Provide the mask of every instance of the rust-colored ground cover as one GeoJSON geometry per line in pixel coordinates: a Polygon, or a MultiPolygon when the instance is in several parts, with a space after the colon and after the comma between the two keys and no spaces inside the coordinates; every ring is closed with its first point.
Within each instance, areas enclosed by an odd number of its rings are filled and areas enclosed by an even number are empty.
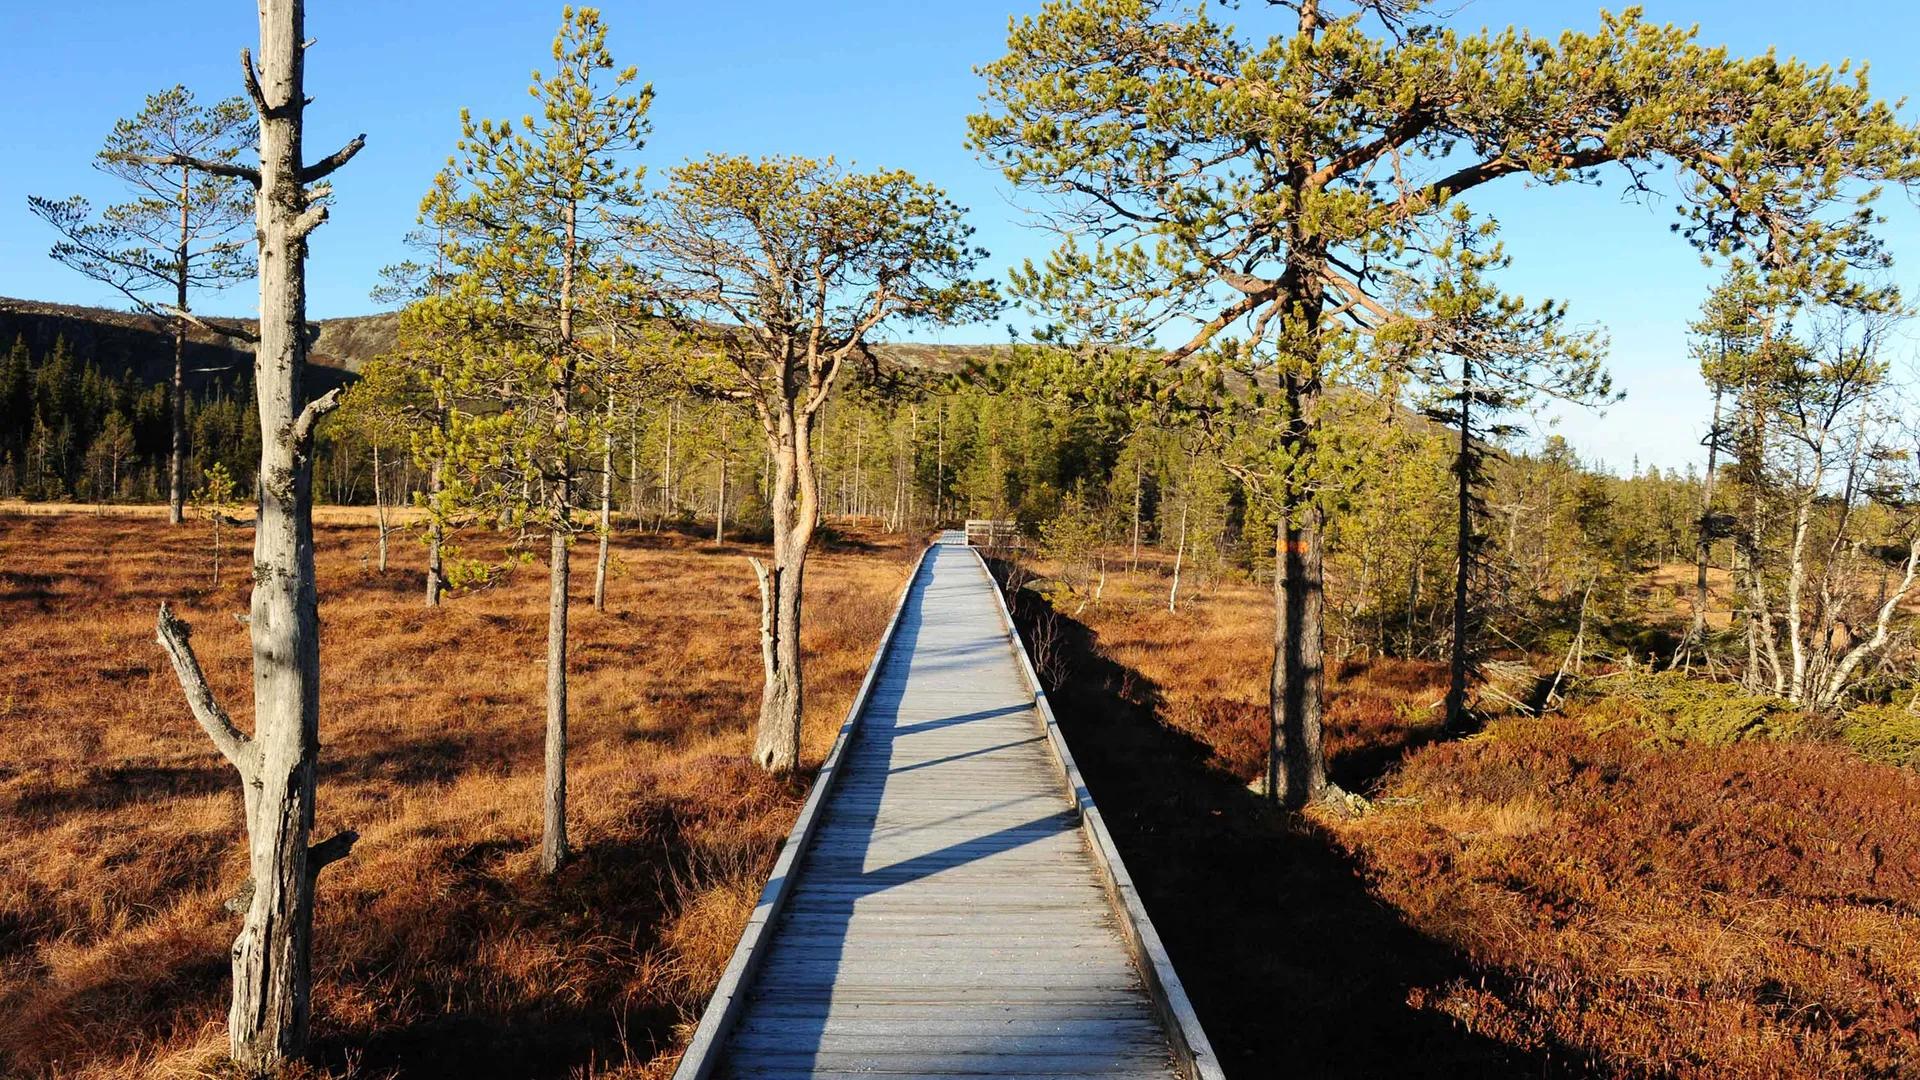
{"type": "MultiPolygon", "coordinates": [[[[397,537],[393,571],[370,570],[371,527],[329,523],[318,532],[324,672],[319,834],[352,825],[362,841],[321,879],[316,938],[316,1066],[333,1076],[650,1077],[664,1074],[723,965],[805,788],[764,778],[747,760],[758,697],[757,601],[743,546],[718,548],[678,537],[621,537],[607,614],[590,609],[591,544],[576,558],[570,820],[578,857],[551,883],[537,875],[546,575],[538,565],[432,612],[421,605],[418,546],[397,537]]],[[[246,536],[233,540],[219,591],[208,590],[206,525],[80,515],[0,517],[0,1074],[11,1078],[208,1076],[223,1051],[227,953],[238,920],[221,909],[245,877],[236,780],[192,722],[152,633],[155,608],[165,598],[195,627],[195,646],[224,703],[245,728],[250,708],[245,580],[246,536]]],[[[912,553],[904,540],[857,536],[819,553],[809,567],[807,758],[820,759],[870,658],[912,553]]]]}
{"type": "Polygon", "coordinates": [[[1334,666],[1326,736],[1335,779],[1375,800],[1367,815],[1290,820],[1265,813],[1245,784],[1261,773],[1271,606],[1264,589],[1222,582],[1171,614],[1158,576],[1110,578],[1103,598],[1055,631],[1069,678],[1054,696],[1073,746],[1229,1072],[1238,1076],[1587,1076],[1739,1078],[1920,1077],[1920,774],[1864,761],[1841,746],[1792,741],[1654,749],[1627,729],[1601,734],[1581,716],[1504,719],[1466,741],[1441,740],[1435,726],[1445,671],[1392,660],[1334,666]]]}

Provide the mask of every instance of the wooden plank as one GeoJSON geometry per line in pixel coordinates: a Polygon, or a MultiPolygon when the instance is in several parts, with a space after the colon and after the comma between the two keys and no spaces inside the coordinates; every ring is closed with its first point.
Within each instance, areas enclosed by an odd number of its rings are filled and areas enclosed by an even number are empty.
{"type": "Polygon", "coordinates": [[[751,917],[675,1073],[676,1080],[705,1080],[716,1072],[724,1037],[744,1005],[746,991],[771,937],[769,930],[796,886],[796,874],[805,845],[820,822],[820,811],[841,771],[841,760],[893,643],[903,613],[926,567],[932,545],[922,551],[898,598],[868,670],[785,844],[751,917]]]}

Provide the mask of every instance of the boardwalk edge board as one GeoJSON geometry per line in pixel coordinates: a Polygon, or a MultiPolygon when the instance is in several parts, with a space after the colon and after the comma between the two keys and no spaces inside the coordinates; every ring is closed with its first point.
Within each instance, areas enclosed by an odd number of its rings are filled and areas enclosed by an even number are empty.
{"type": "Polygon", "coordinates": [[[1001,618],[1041,718],[1055,762],[1080,811],[1081,828],[1099,871],[1125,942],[1165,1028],[1179,1064],[1192,1080],[1224,1080],[1224,1073],[1186,993],[1061,732],[1046,693],[1019,634],[1001,586],[978,549],[969,547],[990,580],[1001,618]]]}
{"type": "Polygon", "coordinates": [[[921,552],[900,589],[891,616],[863,680],[773,868],[770,877],[673,1076],[675,1080],[708,1080],[721,1062],[723,1046],[744,1005],[754,977],[772,943],[771,927],[776,923],[797,881],[796,868],[823,816],[820,812],[839,776],[842,756],[860,722],[872,689],[889,654],[904,607],[935,544],[929,543],[921,552]]]}

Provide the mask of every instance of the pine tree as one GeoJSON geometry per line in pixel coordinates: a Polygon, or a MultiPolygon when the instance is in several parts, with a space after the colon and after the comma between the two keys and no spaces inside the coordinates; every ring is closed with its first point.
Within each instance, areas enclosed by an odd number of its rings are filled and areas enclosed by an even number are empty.
{"type": "Polygon", "coordinates": [[[566,824],[567,657],[570,557],[580,499],[579,460],[604,446],[601,371],[583,338],[589,314],[607,320],[631,293],[631,274],[618,243],[641,200],[641,169],[631,161],[649,133],[650,86],[635,86],[636,71],[616,68],[597,9],[567,7],[552,48],[553,72],[535,75],[530,90],[540,109],[516,125],[463,115],[453,190],[429,194],[429,217],[450,227],[444,255],[457,274],[450,293],[465,314],[488,324],[489,348],[469,354],[456,376],[456,396],[499,402],[502,412],[486,416],[455,412],[445,443],[469,482],[447,490],[494,507],[514,528],[547,541],[549,578],[544,819],[541,867],[552,874],[568,856],[566,824]]]}
{"type": "Polygon", "coordinates": [[[793,158],[749,159],[715,154],[675,169],[660,212],[640,239],[660,276],[659,301],[675,326],[732,369],[716,375],[715,393],[746,401],[758,418],[772,466],[772,560],[752,562],[762,597],[763,694],[754,754],[762,768],[782,773],[798,766],[803,685],[800,633],[805,566],[823,506],[813,443],[820,416],[847,366],[867,356],[871,337],[884,326],[912,320],[946,323],[976,320],[996,307],[991,285],[970,278],[984,253],[971,246],[962,211],[939,191],[900,171],[851,173],[828,161],[793,158]]]}
{"type": "Polygon", "coordinates": [[[1266,429],[1265,481],[1252,490],[1274,505],[1276,581],[1272,708],[1281,798],[1297,807],[1338,792],[1327,783],[1320,736],[1324,686],[1324,530],[1320,421],[1325,384],[1359,353],[1351,340],[1394,315],[1384,294],[1396,255],[1456,197],[1504,177],[1527,176],[1549,185],[1588,177],[1602,165],[1674,162],[1686,176],[1683,231],[1704,249],[1764,243],[1816,278],[1840,268],[1869,219],[1827,214],[1853,180],[1909,177],[1920,139],[1846,69],[1813,68],[1771,55],[1743,61],[1698,44],[1689,30],[1643,23],[1636,11],[1604,16],[1598,30],[1541,40],[1516,30],[1467,34],[1420,21],[1416,4],[1310,0],[1266,6],[1278,24],[1265,36],[1159,0],[1057,0],[1009,27],[1008,55],[984,67],[988,111],[970,118],[971,144],[1013,183],[1048,196],[1047,219],[1064,237],[1048,260],[1015,276],[1018,294],[1056,317],[1056,334],[1099,343],[1164,343],[1168,361],[1221,365],[1274,380],[1278,391],[1246,420],[1266,429]]]}
{"type": "Polygon", "coordinates": [[[181,523],[186,480],[185,409],[185,348],[191,327],[224,336],[253,337],[230,324],[210,324],[191,315],[191,301],[196,291],[221,288],[254,275],[250,233],[254,218],[248,186],[233,166],[258,129],[247,102],[235,96],[203,107],[183,85],[149,96],[139,114],[118,122],[95,161],[96,167],[122,181],[134,198],[95,214],[85,198],[29,198],[30,209],[64,237],[50,250],[53,258],[90,278],[113,287],[144,312],[168,319],[173,329],[172,416],[169,480],[170,522],[181,523]]]}

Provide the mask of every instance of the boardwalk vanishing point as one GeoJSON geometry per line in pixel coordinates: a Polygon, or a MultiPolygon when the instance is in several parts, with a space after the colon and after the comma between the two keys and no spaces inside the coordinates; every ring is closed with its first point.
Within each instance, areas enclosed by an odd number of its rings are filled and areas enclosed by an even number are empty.
{"type": "Polygon", "coordinates": [[[958,533],[948,533],[923,554],[857,698],[675,1077],[679,1078],[1086,1076],[1214,1078],[1220,1070],[1060,734],[985,563],[958,533]]]}

